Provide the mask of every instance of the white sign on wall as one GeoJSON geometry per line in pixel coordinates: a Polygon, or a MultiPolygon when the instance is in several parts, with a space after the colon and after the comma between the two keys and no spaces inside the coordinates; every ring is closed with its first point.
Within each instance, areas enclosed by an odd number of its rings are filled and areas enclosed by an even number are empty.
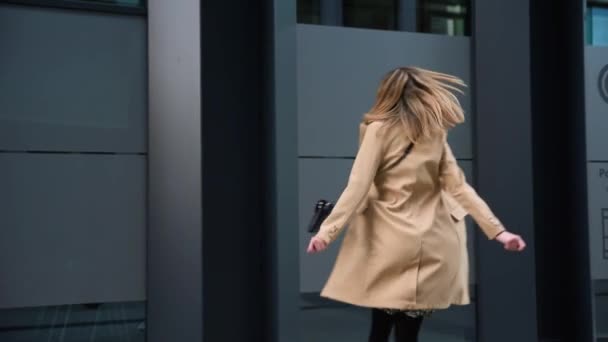
{"type": "Polygon", "coordinates": [[[588,46],[586,50],[586,108],[588,176],[589,237],[591,271],[593,279],[608,279],[608,140],[605,135],[608,130],[608,47],[588,46]]]}
{"type": "Polygon", "coordinates": [[[593,279],[608,279],[608,162],[597,163],[597,162],[588,163],[588,184],[589,212],[589,235],[590,247],[591,271],[593,279]]]}

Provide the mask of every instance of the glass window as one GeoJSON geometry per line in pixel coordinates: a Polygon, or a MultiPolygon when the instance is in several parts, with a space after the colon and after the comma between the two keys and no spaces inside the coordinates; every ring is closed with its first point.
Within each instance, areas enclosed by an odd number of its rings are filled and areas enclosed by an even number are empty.
{"type": "Polygon", "coordinates": [[[436,0],[432,1],[425,1],[421,2],[419,31],[421,32],[441,34],[453,36],[457,36],[470,35],[469,6],[469,2],[464,0],[436,0]]]}
{"type": "Polygon", "coordinates": [[[587,43],[591,45],[608,45],[608,1],[603,5],[594,2],[589,4],[595,4],[588,7],[586,21],[586,29],[587,43]]]}
{"type": "Polygon", "coordinates": [[[375,29],[431,33],[455,36],[464,36],[470,34],[470,0],[298,0],[298,23],[329,25],[375,29]]]}
{"type": "Polygon", "coordinates": [[[351,27],[359,27],[377,29],[396,30],[396,5],[397,1],[391,0],[343,0],[343,20],[344,26],[351,27]]]}
{"type": "Polygon", "coordinates": [[[0,4],[0,90],[0,141],[0,251],[0,342],[143,342],[146,338],[146,188],[147,74],[146,23],[143,18],[84,11],[106,11],[117,3],[95,3],[106,8],[82,7],[82,1],[10,0],[17,6],[0,4]]]}
{"type": "Polygon", "coordinates": [[[312,24],[320,24],[320,0],[297,0],[297,15],[299,23],[312,24]]]}

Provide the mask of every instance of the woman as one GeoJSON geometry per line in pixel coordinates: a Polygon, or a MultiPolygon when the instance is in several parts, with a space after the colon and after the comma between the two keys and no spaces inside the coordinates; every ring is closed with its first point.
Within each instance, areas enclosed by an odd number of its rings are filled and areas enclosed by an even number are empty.
{"type": "Polygon", "coordinates": [[[446,308],[453,304],[468,304],[466,238],[463,219],[469,213],[488,238],[501,242],[508,251],[521,251],[526,247],[522,238],[507,231],[485,203],[467,183],[447,142],[447,130],[464,121],[463,111],[453,91],[459,91],[464,84],[461,80],[452,76],[413,67],[403,67],[389,72],[380,83],[375,104],[364,118],[360,128],[360,145],[346,188],[316,235],[310,241],[308,253],[322,252],[334,240],[345,226],[349,225],[331,275],[321,295],[327,298],[359,306],[372,308],[372,326],[369,342],[387,341],[393,327],[398,341],[416,341],[423,318],[433,311],[446,308]]]}

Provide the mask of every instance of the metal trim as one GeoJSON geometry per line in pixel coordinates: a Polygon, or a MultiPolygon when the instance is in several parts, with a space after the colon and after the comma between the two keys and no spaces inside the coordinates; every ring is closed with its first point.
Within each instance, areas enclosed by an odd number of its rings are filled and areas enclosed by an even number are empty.
{"type": "Polygon", "coordinates": [[[50,8],[64,9],[97,12],[111,13],[138,16],[147,16],[147,7],[145,2],[143,6],[130,6],[115,4],[77,0],[0,0],[0,4],[8,4],[30,6],[50,8]]]}

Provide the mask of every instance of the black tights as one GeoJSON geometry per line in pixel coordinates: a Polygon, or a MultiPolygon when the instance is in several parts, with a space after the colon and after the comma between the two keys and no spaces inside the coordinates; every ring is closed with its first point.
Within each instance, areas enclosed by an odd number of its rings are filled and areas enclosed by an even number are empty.
{"type": "Polygon", "coordinates": [[[372,326],[369,339],[369,342],[388,342],[393,326],[395,327],[395,336],[397,342],[418,342],[418,335],[423,319],[422,317],[414,318],[408,316],[403,313],[390,314],[382,310],[376,309],[372,309],[372,326]]]}

